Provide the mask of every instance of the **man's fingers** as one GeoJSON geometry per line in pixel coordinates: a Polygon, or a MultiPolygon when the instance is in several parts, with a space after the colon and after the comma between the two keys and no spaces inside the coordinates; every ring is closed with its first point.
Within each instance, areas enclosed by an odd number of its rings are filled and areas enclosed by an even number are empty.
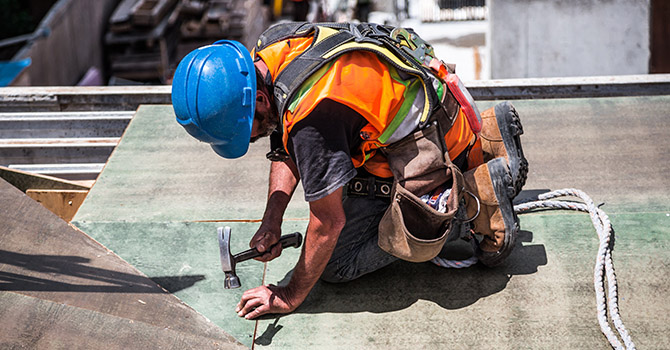
{"type": "Polygon", "coordinates": [[[270,306],[267,304],[263,304],[244,316],[246,320],[250,320],[267,313],[270,311],[270,306]]]}
{"type": "Polygon", "coordinates": [[[245,303],[244,307],[239,311],[238,312],[238,316],[243,317],[250,313],[251,312],[256,308],[257,308],[262,305],[263,305],[263,301],[259,298],[254,298],[245,303]]]}
{"type": "Polygon", "coordinates": [[[258,257],[254,258],[254,259],[258,261],[265,262],[272,260],[273,256],[272,258],[271,252],[268,252],[258,257]]]}
{"type": "Polygon", "coordinates": [[[262,244],[261,242],[265,240],[267,235],[267,231],[262,233],[258,233],[254,235],[250,241],[250,247],[253,248],[255,247],[258,251],[264,251],[264,245],[262,250],[259,246],[259,242],[261,246],[262,244]]]}
{"type": "Polygon", "coordinates": [[[250,298],[246,298],[246,300],[244,295],[243,295],[240,301],[237,305],[235,309],[235,312],[237,312],[241,311],[244,306],[249,299],[250,298]]]}
{"type": "Polygon", "coordinates": [[[272,313],[287,313],[292,311],[296,308],[287,302],[288,298],[285,294],[283,287],[277,287],[273,285],[266,285],[249,290],[244,293],[240,302],[235,311],[239,316],[249,320],[253,319],[265,314],[272,313]]]}
{"type": "Polygon", "coordinates": [[[258,287],[251,289],[244,292],[236,308],[236,312],[239,312],[245,305],[248,301],[255,298],[259,296],[259,292],[262,287],[258,287]]]}
{"type": "Polygon", "coordinates": [[[273,259],[281,255],[282,249],[282,248],[280,244],[276,244],[278,245],[273,246],[271,250],[272,259],[273,259]]]}

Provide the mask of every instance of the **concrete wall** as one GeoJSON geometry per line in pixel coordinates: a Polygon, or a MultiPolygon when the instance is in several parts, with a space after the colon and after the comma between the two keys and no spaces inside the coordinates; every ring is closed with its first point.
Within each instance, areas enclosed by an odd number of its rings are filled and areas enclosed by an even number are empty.
{"type": "Polygon", "coordinates": [[[32,63],[15,81],[12,85],[53,86],[64,86],[76,84],[91,66],[103,69],[103,49],[102,38],[106,29],[108,19],[119,0],[60,0],[52,8],[42,21],[38,29],[48,27],[50,31],[50,36],[28,43],[13,59],[32,58],[32,63]]]}
{"type": "Polygon", "coordinates": [[[509,78],[556,77],[637,74],[646,74],[649,70],[650,11],[649,0],[488,0],[490,8],[490,30],[487,36],[490,52],[491,79],[509,78]]]}

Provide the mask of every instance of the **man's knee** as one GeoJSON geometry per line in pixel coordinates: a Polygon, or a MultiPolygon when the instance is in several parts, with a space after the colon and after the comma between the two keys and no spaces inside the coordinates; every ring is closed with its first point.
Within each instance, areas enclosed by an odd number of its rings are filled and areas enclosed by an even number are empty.
{"type": "Polygon", "coordinates": [[[321,275],[320,279],[325,282],[332,283],[342,283],[350,281],[346,279],[345,279],[338,275],[334,274],[325,274],[325,273],[321,275]]]}
{"type": "Polygon", "coordinates": [[[344,274],[338,268],[337,263],[333,262],[327,265],[320,278],[323,281],[331,283],[341,283],[348,282],[356,278],[355,276],[348,276],[348,274],[344,274]]]}

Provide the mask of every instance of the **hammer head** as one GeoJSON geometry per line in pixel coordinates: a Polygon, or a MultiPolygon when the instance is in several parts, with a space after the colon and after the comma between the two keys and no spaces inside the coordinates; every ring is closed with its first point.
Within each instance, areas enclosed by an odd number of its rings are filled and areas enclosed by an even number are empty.
{"type": "Polygon", "coordinates": [[[238,288],[241,286],[239,279],[235,272],[235,263],[236,263],[230,250],[230,244],[231,228],[227,226],[225,227],[220,227],[217,229],[220,252],[220,257],[222,269],[225,274],[224,289],[238,288]]]}

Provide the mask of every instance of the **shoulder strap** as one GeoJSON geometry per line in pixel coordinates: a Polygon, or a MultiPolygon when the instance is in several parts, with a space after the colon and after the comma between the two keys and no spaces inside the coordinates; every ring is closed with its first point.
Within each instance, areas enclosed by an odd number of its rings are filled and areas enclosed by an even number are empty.
{"type": "Polygon", "coordinates": [[[311,23],[305,22],[288,22],[286,23],[280,23],[272,26],[261,34],[256,45],[256,52],[257,52],[277,42],[294,37],[305,37],[313,31],[315,26],[311,23]]]}
{"type": "Polygon", "coordinates": [[[280,116],[293,95],[304,82],[306,80],[320,68],[331,60],[322,57],[334,48],[338,46],[353,40],[354,36],[349,32],[344,30],[333,33],[324,33],[324,30],[319,30],[312,47],[296,58],[276,77],[274,85],[274,95],[280,116]]]}
{"type": "Polygon", "coordinates": [[[432,111],[439,107],[439,100],[428,76],[428,70],[420,64],[409,54],[405,50],[401,49],[402,43],[392,38],[390,34],[394,28],[377,24],[363,23],[356,25],[348,23],[308,23],[299,22],[279,24],[271,27],[261,35],[257,44],[256,52],[261,50],[279,41],[295,37],[304,37],[313,34],[315,38],[311,47],[293,60],[274,80],[274,96],[279,116],[283,114],[287,104],[299,88],[309,77],[326,64],[342,54],[356,50],[367,50],[375,53],[400,70],[419,76],[424,82],[428,94],[429,109],[432,111]]]}

